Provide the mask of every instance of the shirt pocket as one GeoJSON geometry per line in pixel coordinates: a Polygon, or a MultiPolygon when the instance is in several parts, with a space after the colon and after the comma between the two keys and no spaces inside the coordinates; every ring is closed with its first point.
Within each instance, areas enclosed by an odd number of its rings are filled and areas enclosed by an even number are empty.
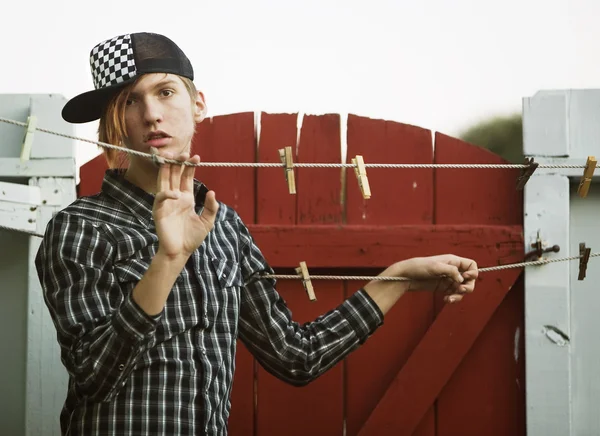
{"type": "MultiPolygon", "coordinates": [[[[138,283],[146,273],[150,266],[152,259],[136,258],[129,258],[114,265],[114,272],[119,283],[138,283]]],[[[175,284],[183,283],[185,279],[184,276],[185,268],[180,273],[176,279],[175,284]]]]}
{"type": "Polygon", "coordinates": [[[142,278],[150,266],[150,262],[142,259],[134,259],[132,258],[118,263],[114,265],[114,271],[118,281],[121,283],[134,282],[139,282],[142,278]]]}
{"type": "Polygon", "coordinates": [[[242,277],[241,268],[238,262],[224,258],[213,258],[211,260],[212,266],[218,282],[221,288],[240,287],[243,285],[243,281],[242,277]]]}

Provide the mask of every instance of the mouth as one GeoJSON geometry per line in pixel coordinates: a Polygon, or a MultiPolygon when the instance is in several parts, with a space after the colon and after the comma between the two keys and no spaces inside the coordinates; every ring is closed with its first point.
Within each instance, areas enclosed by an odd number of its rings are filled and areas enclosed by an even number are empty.
{"type": "Polygon", "coordinates": [[[152,147],[159,147],[167,145],[171,141],[171,136],[162,131],[154,131],[145,136],[144,142],[152,147]]]}

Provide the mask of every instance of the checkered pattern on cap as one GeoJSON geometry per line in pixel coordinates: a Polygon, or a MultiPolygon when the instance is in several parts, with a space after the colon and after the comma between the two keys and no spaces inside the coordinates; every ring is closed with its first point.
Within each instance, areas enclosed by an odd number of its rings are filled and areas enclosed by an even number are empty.
{"type": "Polygon", "coordinates": [[[136,76],[136,69],[131,39],[130,34],[118,36],[100,43],[93,48],[90,57],[90,65],[92,73],[94,85],[96,89],[107,87],[121,83],[136,76]]]}

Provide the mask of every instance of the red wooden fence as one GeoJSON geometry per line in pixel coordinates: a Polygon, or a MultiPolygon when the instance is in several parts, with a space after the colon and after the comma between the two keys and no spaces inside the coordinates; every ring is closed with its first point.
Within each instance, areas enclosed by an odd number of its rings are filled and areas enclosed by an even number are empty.
{"type": "MultiPolygon", "coordinates": [[[[289,387],[263,370],[240,343],[230,421],[230,435],[436,435],[525,435],[523,283],[520,269],[482,274],[476,292],[457,305],[444,305],[440,297],[425,293],[406,294],[386,316],[385,323],[366,344],[317,380],[304,388],[289,387]]],[[[198,168],[196,175],[223,201],[238,211],[275,270],[286,271],[305,259],[312,273],[376,274],[391,263],[409,257],[451,253],[473,257],[481,267],[523,261],[522,196],[515,188],[518,170],[367,169],[373,198],[362,200],[353,170],[301,168],[296,170],[297,195],[289,195],[282,168],[198,168]]],[[[193,149],[206,161],[251,162],[279,162],[277,149],[292,145],[296,150],[295,162],[341,162],[340,115],[304,116],[299,136],[296,114],[260,114],[260,136],[252,113],[241,113],[208,119],[199,126],[193,149]]],[[[368,163],[503,163],[500,158],[487,151],[442,135],[414,126],[350,115],[347,120],[347,162],[360,153],[368,163]]],[[[278,288],[299,322],[308,321],[336,306],[363,284],[355,281],[314,281],[317,302],[310,302],[298,281],[279,281],[278,288]]],[[[105,165],[101,157],[82,166],[80,196],[98,192],[105,165]]]]}

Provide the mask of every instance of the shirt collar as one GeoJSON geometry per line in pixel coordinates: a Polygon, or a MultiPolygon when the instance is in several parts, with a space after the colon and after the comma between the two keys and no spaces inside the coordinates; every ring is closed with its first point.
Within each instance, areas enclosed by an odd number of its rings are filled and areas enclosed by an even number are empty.
{"type": "MultiPolygon", "coordinates": [[[[126,207],[134,216],[141,223],[146,226],[150,226],[153,221],[152,212],[155,195],[147,192],[124,178],[125,169],[108,169],[105,173],[102,184],[102,192],[118,201],[126,207]]],[[[202,183],[194,178],[194,194],[196,203],[195,207],[197,211],[203,208],[206,195],[208,191],[207,187],[202,183]]]]}

